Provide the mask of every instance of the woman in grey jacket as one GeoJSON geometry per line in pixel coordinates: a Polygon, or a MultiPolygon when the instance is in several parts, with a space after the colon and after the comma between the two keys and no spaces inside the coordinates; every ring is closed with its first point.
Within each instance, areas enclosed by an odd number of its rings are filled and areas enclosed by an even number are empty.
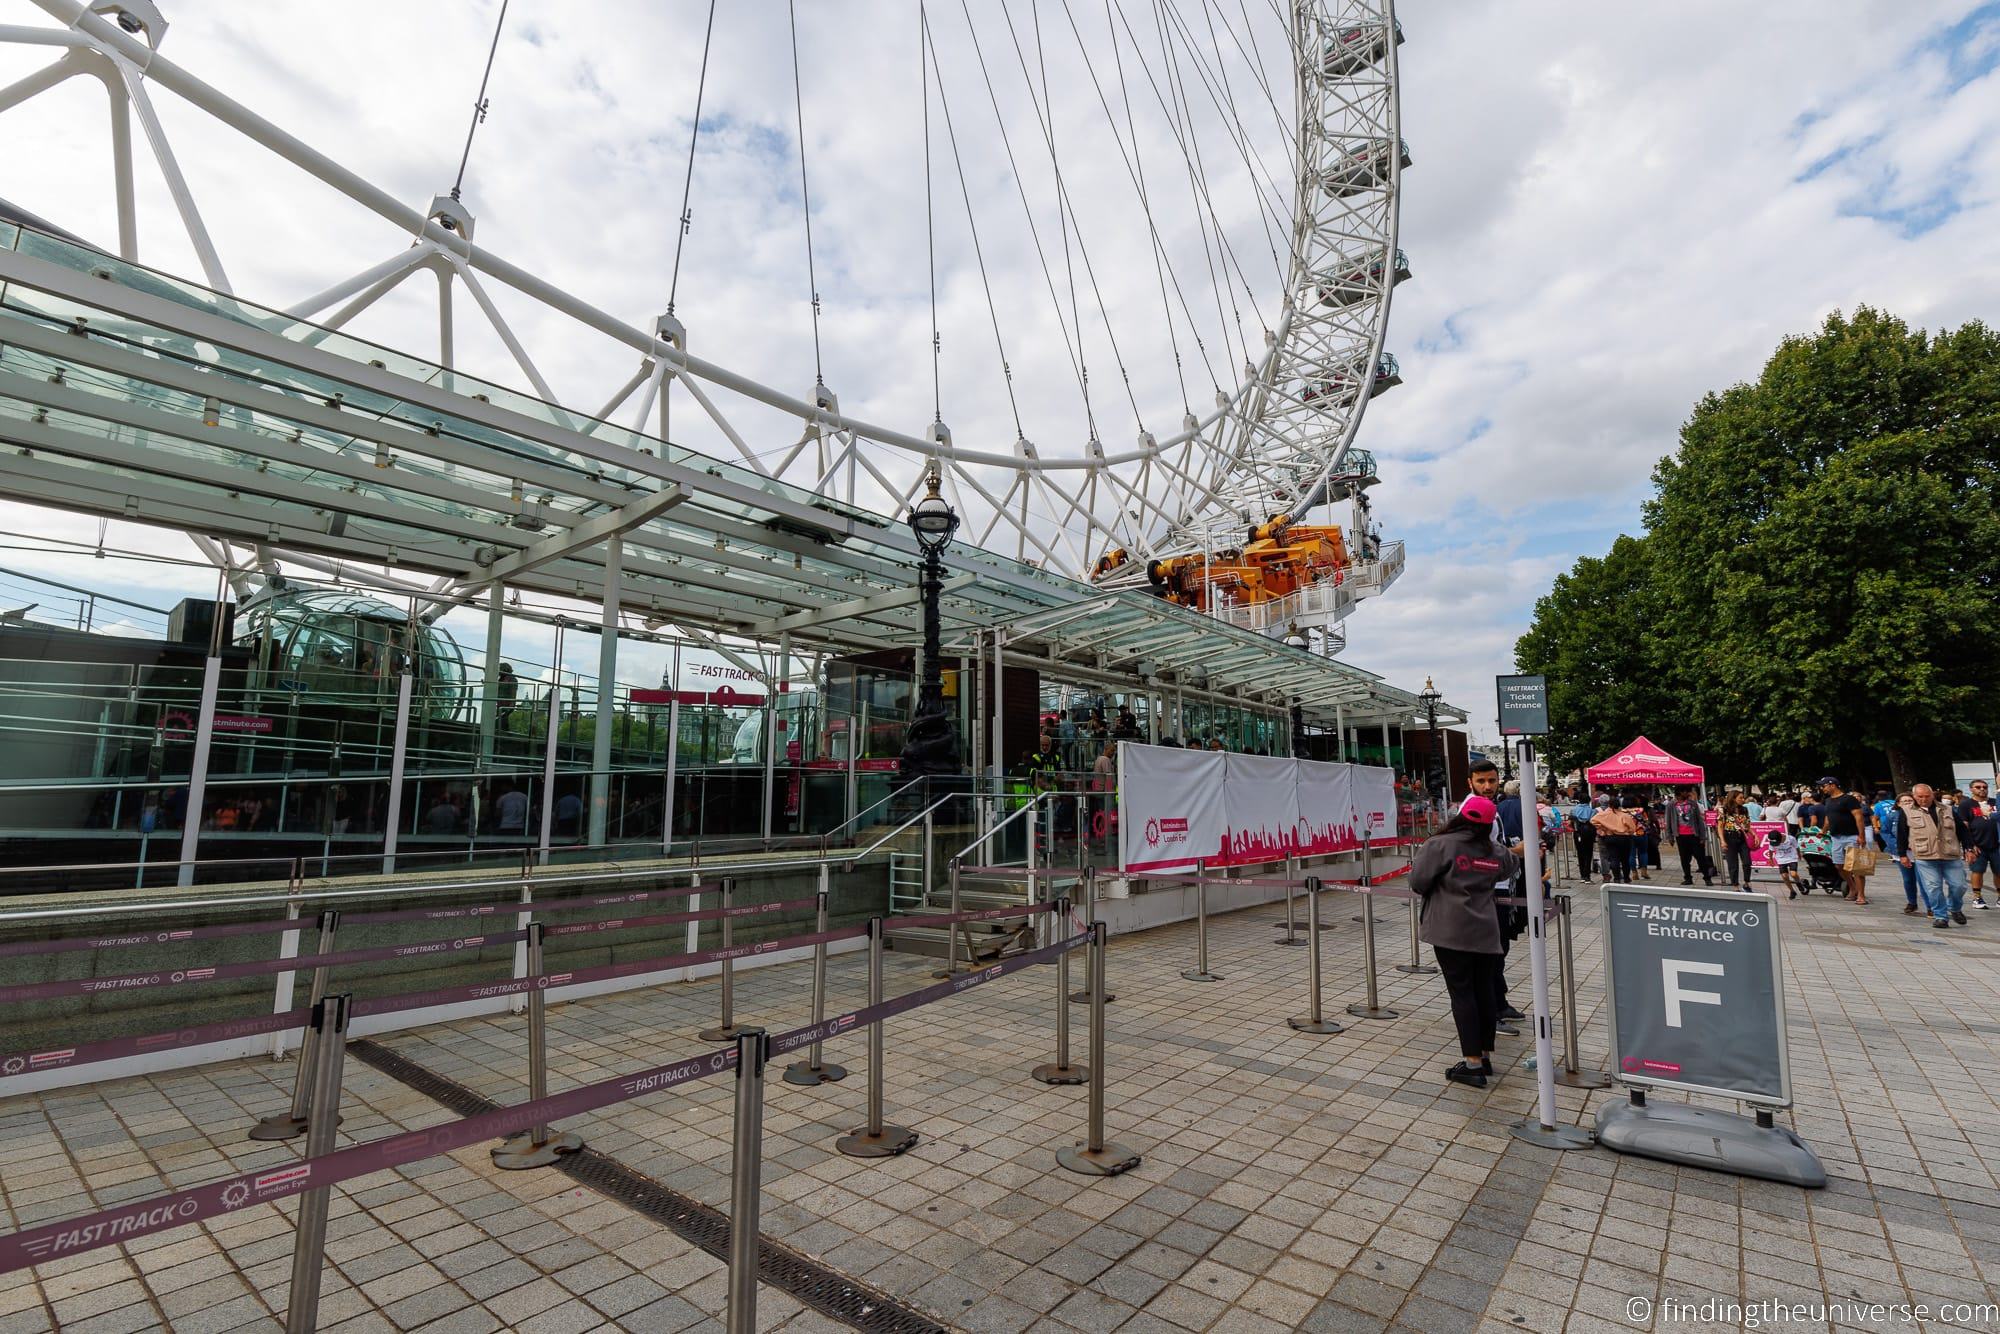
{"type": "Polygon", "coordinates": [[[1493,1071],[1491,1060],[1497,1023],[1497,975],[1504,961],[1495,905],[1495,883],[1512,877],[1517,861],[1511,853],[1491,840],[1496,808],[1486,797],[1471,797],[1444,829],[1422,846],[1413,861],[1409,883],[1423,900],[1420,937],[1432,946],[1447,988],[1464,1059],[1446,1071],[1447,1080],[1484,1088],[1493,1071]]]}

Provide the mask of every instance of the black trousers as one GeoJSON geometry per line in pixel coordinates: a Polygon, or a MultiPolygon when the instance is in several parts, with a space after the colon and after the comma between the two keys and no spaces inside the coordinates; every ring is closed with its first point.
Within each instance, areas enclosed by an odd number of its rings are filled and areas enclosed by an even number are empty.
{"type": "Polygon", "coordinates": [[[1723,845],[1725,865],[1730,886],[1739,885],[1738,871],[1740,866],[1742,884],[1751,883],[1751,870],[1750,851],[1747,838],[1739,833],[1725,832],[1723,845]]]}
{"type": "Polygon", "coordinates": [[[1594,871],[1594,854],[1597,835],[1587,824],[1577,826],[1575,833],[1575,844],[1580,878],[1591,879],[1594,871]]]}
{"type": "Polygon", "coordinates": [[[1629,863],[1633,839],[1631,835],[1605,834],[1600,837],[1603,858],[1611,874],[1612,881],[1616,883],[1630,883],[1629,863]]]}
{"type": "Polygon", "coordinates": [[[1712,878],[1714,869],[1706,850],[1705,841],[1700,834],[1676,835],[1676,842],[1684,882],[1691,880],[1691,868],[1698,867],[1704,878],[1712,878]]]}
{"type": "Polygon", "coordinates": [[[1502,970],[1502,955],[1478,953],[1434,946],[1434,954],[1447,988],[1462,1055],[1467,1061],[1478,1062],[1493,1049],[1498,1019],[1495,979],[1502,970]]]}

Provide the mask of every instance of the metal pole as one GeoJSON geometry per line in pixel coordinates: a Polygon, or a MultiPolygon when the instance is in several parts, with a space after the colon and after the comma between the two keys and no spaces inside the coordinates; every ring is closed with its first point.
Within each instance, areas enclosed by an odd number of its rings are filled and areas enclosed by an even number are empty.
{"type": "MultiPolygon", "coordinates": [[[[700,1040],[714,1042],[735,1042],[742,1031],[733,1021],[733,959],[726,957],[721,962],[721,1022],[719,1026],[701,1031],[698,1035],[700,1040]]],[[[721,880],[720,901],[721,907],[726,910],[733,906],[734,877],[726,877],[721,880]]],[[[721,918],[721,948],[726,951],[733,947],[733,918],[726,915],[721,918]]]]}
{"type": "Polygon", "coordinates": [[[545,748],[543,771],[543,787],[538,838],[538,863],[547,864],[550,853],[554,798],[553,788],[557,762],[557,740],[560,726],[561,658],[565,621],[559,617],[556,622],[555,642],[547,704],[545,748]]]}
{"type": "Polygon", "coordinates": [[[1289,1019],[1289,1026],[1298,1031],[1317,1034],[1335,1034],[1345,1030],[1339,1022],[1324,1018],[1322,1002],[1319,896],[1322,884],[1319,877],[1307,877],[1306,884],[1309,956],[1308,962],[1309,1007],[1306,1017],[1289,1019]]]}
{"type": "MultiPolygon", "coordinates": [[[[536,922],[527,925],[527,968],[534,981],[527,995],[529,1053],[529,1100],[538,1102],[548,1096],[547,1077],[543,941],[544,923],[536,922]]],[[[549,1126],[538,1122],[530,1130],[514,1135],[489,1151],[494,1166],[510,1171],[552,1165],[561,1155],[581,1149],[583,1141],[574,1133],[552,1134],[549,1126]]]]}
{"type": "MultiPolygon", "coordinates": [[[[948,889],[948,912],[955,917],[960,911],[961,858],[954,856],[948,863],[947,871],[948,889]]],[[[959,970],[957,959],[959,931],[958,925],[954,924],[947,928],[947,962],[946,969],[932,973],[933,977],[942,978],[956,975],[959,970]]]]}
{"type": "MultiPolygon", "coordinates": [[[[867,1124],[838,1139],[835,1147],[845,1155],[864,1158],[897,1156],[915,1146],[919,1137],[915,1130],[898,1125],[884,1125],[883,1115],[884,1043],[882,1021],[878,1019],[869,1026],[869,1081],[867,1097],[867,1124]]],[[[871,1009],[883,1003],[883,919],[875,916],[868,923],[869,955],[869,1005],[871,1009]]]]}
{"type": "MultiPolygon", "coordinates": [[[[1083,872],[1085,921],[1096,921],[1097,894],[1096,889],[1097,868],[1093,864],[1085,867],[1083,872]]],[[[1070,1001],[1088,1004],[1091,998],[1091,980],[1086,976],[1083,990],[1071,994],[1070,1001]]],[[[1107,990],[1105,996],[1106,1003],[1116,1002],[1117,996],[1107,990]]]]}
{"type": "Polygon", "coordinates": [[[1204,860],[1197,860],[1195,864],[1197,889],[1197,905],[1196,967],[1191,970],[1184,970],[1181,974],[1185,980],[1210,982],[1222,980],[1219,976],[1210,972],[1208,967],[1207,912],[1207,880],[1204,860]]]}
{"type": "Polygon", "coordinates": [[[1113,1176],[1129,1170],[1141,1163],[1141,1155],[1119,1144],[1106,1142],[1104,1129],[1105,1081],[1108,1061],[1105,1045],[1106,953],[1107,930],[1103,922],[1090,922],[1089,966],[1092,995],[1089,1018],[1090,1047],[1087,1140],[1057,1150],[1058,1165],[1084,1175],[1113,1176]]]}
{"type": "Polygon", "coordinates": [[[1571,895],[1558,896],[1558,947],[1563,989],[1564,1055],[1563,1069],[1555,1075],[1555,1082],[1565,1087],[1595,1089],[1608,1087],[1612,1081],[1608,1075],[1594,1069],[1586,1071],[1580,1068],[1579,1057],[1580,1040],[1576,1014],[1576,992],[1572,942],[1571,913],[1574,905],[1571,895]]]}
{"type": "Polygon", "coordinates": [[[382,870],[384,875],[393,874],[402,818],[403,792],[414,677],[410,671],[406,670],[398,675],[396,716],[394,725],[388,797],[385,818],[382,870]]]}
{"type": "MultiPolygon", "coordinates": [[[[308,1025],[302,1039],[291,1102],[286,1112],[264,1118],[248,1132],[250,1139],[261,1141],[275,1141],[293,1138],[309,1130],[309,1109],[318,1063],[315,1026],[308,1025]]],[[[340,913],[329,908],[319,913],[314,953],[324,955],[333,952],[340,913]]],[[[326,995],[330,966],[322,964],[314,968],[308,1004],[316,1010],[326,995]]]]}
{"type": "Polygon", "coordinates": [[[1295,855],[1287,854],[1284,864],[1285,898],[1286,917],[1284,922],[1285,936],[1278,944],[1286,946],[1302,946],[1307,943],[1297,936],[1294,902],[1294,882],[1297,876],[1297,860],[1295,855]]]}
{"type": "Polygon", "coordinates": [[[1420,933],[1421,903],[1418,895],[1412,894],[1408,902],[1409,963],[1395,965],[1397,971],[1407,974],[1435,974],[1438,970],[1435,965],[1423,963],[1420,954],[1420,933]]]}
{"type": "Polygon", "coordinates": [[[587,842],[592,846],[603,846],[607,841],[614,798],[611,775],[613,724],[616,713],[616,678],[619,642],[618,629],[623,588],[622,537],[614,533],[604,545],[597,695],[590,784],[587,842]]]}
{"type": "Polygon", "coordinates": [[[1386,1007],[1376,992],[1376,959],[1374,955],[1374,851],[1369,843],[1373,830],[1363,830],[1362,835],[1362,970],[1368,979],[1368,1003],[1348,1007],[1348,1014],[1366,1020],[1391,1020],[1396,1017],[1396,1011],[1386,1007]]]}
{"type": "Polygon", "coordinates": [[[223,616],[228,607],[227,569],[218,570],[217,594],[211,613],[210,636],[197,715],[177,875],[177,886],[186,888],[193,884],[214,730],[214,723],[222,669],[221,655],[223,616]]]}
{"type": "MultiPolygon", "coordinates": [[[[1069,956],[1066,951],[1057,959],[1056,1038],[1056,1056],[1054,1062],[1037,1066],[1030,1074],[1033,1079],[1048,1085],[1072,1085],[1084,1082],[1089,1076],[1089,1068],[1072,1065],[1070,1061],[1069,1022],[1069,956]]],[[[1052,944],[1061,937],[1055,934],[1067,927],[1070,909],[1068,898],[1059,898],[1049,920],[1052,944]]]]}
{"type": "Polygon", "coordinates": [[[760,1201],[761,1145],[765,1074],[770,1044],[766,1030],[748,1027],[737,1036],[736,1098],[732,1163],[726,1328],[729,1334],[755,1334],[760,1244],[760,1201]]]}
{"type": "MultiPolygon", "coordinates": [[[[338,1117],[344,1049],[352,997],[343,994],[315,1001],[312,1020],[315,1102],[305,1153],[308,1162],[332,1152],[338,1117]]],[[[323,1186],[303,1193],[295,1226],[295,1238],[286,1319],[287,1334],[311,1334],[316,1331],[331,1187],[323,1186]]]]}
{"type": "MultiPolygon", "coordinates": [[[[1581,1127],[1556,1123],[1546,932],[1546,903],[1540,876],[1541,847],[1538,827],[1524,823],[1523,858],[1529,909],[1530,954],[1535,1028],[1537,1103],[1536,1115],[1511,1127],[1513,1135],[1537,1146],[1561,1149],[1585,1148],[1594,1143],[1594,1137],[1581,1127]]],[[[1536,773],[1533,743],[1520,741],[1521,788],[1529,804],[1523,808],[1532,815],[1536,773]]]]}
{"type": "MultiPolygon", "coordinates": [[[[807,1060],[791,1064],[781,1076],[786,1083],[802,1086],[815,1086],[824,1082],[833,1082],[846,1078],[847,1072],[843,1066],[822,1063],[821,1041],[815,1040],[810,1046],[807,1060]]],[[[824,1020],[825,1004],[827,944],[823,939],[816,945],[814,954],[812,1022],[816,1025],[824,1020]]],[[[820,886],[817,896],[816,933],[823,935],[828,931],[828,915],[830,868],[823,862],[819,870],[820,886]]]]}

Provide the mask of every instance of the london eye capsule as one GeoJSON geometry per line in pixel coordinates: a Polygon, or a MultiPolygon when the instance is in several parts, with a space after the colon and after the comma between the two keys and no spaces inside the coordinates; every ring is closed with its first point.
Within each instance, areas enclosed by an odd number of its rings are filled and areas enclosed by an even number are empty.
{"type": "MultiPolygon", "coordinates": [[[[1365,190],[1387,187],[1391,179],[1392,147],[1388,138],[1347,141],[1332,165],[1321,176],[1322,187],[1333,197],[1347,197],[1365,190]]],[[[1412,164],[1406,141],[1398,141],[1394,148],[1399,166],[1407,168],[1412,164]]]]}
{"type": "MultiPolygon", "coordinates": [[[[1386,52],[1385,29],[1382,24],[1364,24],[1338,30],[1328,37],[1322,48],[1322,69],[1328,76],[1343,76],[1380,61],[1386,52]]],[[[1400,45],[1406,40],[1399,19],[1393,27],[1395,44],[1400,45]]]]}
{"type": "Polygon", "coordinates": [[[292,691],[302,703],[365,708],[395,705],[398,675],[412,673],[412,715],[437,721],[456,720],[467,707],[464,655],[455,640],[443,628],[410,619],[406,610],[372,597],[346,591],[284,588],[246,602],[237,619],[237,644],[251,649],[253,664],[267,687],[292,691]]]}

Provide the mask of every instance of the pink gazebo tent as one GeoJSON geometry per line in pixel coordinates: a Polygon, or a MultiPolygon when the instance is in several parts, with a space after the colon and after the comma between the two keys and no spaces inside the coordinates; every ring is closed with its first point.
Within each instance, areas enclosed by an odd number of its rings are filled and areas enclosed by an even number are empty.
{"type": "Polygon", "coordinates": [[[1654,784],[1704,786],[1704,768],[1676,758],[1641,734],[1609,759],[1585,769],[1585,778],[1591,786],[1628,784],[1643,785],[1654,784]]]}

